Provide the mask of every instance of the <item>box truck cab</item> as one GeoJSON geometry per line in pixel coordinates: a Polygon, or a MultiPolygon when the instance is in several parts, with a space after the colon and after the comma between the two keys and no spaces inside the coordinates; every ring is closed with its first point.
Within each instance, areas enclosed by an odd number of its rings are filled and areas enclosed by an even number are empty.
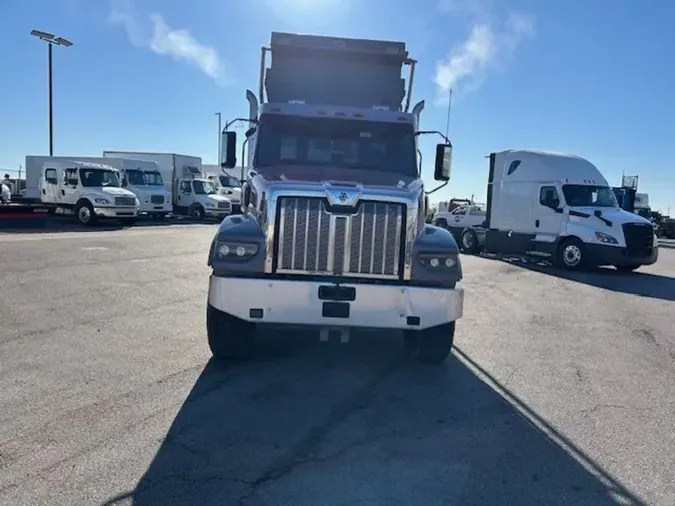
{"type": "Polygon", "coordinates": [[[94,162],[46,160],[43,164],[40,185],[40,198],[43,203],[55,205],[57,212],[73,213],[77,220],[84,225],[92,225],[100,219],[113,218],[127,225],[133,224],[139,212],[139,201],[133,193],[121,187],[120,172],[112,166],[94,162]]]}
{"type": "Polygon", "coordinates": [[[530,150],[508,150],[489,154],[490,161],[487,199],[487,215],[484,227],[464,229],[459,243],[466,252],[474,252],[482,248],[488,253],[523,254],[549,258],[557,265],[567,269],[607,265],[611,265],[622,271],[632,271],[641,266],[655,263],[658,256],[658,243],[651,224],[648,220],[619,208],[613,189],[600,172],[590,161],[576,155],[530,150]]]}
{"type": "Polygon", "coordinates": [[[232,207],[232,213],[239,213],[241,204],[241,184],[240,180],[228,174],[220,173],[222,174],[208,174],[207,178],[215,184],[218,194],[224,196],[230,200],[232,207]]]}
{"type": "Polygon", "coordinates": [[[155,161],[128,159],[112,159],[111,157],[110,162],[117,160],[121,162],[122,187],[127,189],[136,195],[140,203],[140,212],[146,214],[150,217],[162,219],[172,212],[171,192],[165,189],[164,184],[165,184],[158,165],[155,161]]]}

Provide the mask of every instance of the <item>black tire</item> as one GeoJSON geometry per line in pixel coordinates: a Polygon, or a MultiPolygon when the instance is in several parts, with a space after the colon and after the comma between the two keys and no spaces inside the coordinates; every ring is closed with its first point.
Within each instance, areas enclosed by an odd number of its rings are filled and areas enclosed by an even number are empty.
{"type": "Polygon", "coordinates": [[[556,266],[562,269],[569,270],[579,270],[583,269],[587,266],[586,257],[586,249],[582,241],[576,238],[572,237],[562,241],[557,248],[555,262],[556,266]]]}
{"type": "Polygon", "coordinates": [[[207,307],[207,329],[208,343],[213,356],[217,359],[221,360],[244,359],[250,357],[253,353],[254,349],[255,329],[255,324],[241,320],[218,310],[209,304],[207,307]]]}
{"type": "Polygon", "coordinates": [[[460,239],[460,249],[463,253],[468,254],[476,254],[479,250],[479,242],[478,237],[475,231],[471,229],[465,229],[462,233],[460,239]]]}
{"type": "Polygon", "coordinates": [[[83,200],[77,203],[75,210],[75,217],[80,224],[86,226],[92,226],[96,224],[97,220],[92,204],[88,201],[83,200]]]}
{"type": "Polygon", "coordinates": [[[136,218],[120,218],[119,220],[122,225],[125,226],[133,226],[136,222],[136,218]]]}
{"type": "Polygon", "coordinates": [[[630,265],[623,265],[619,266],[619,265],[615,266],[615,267],[617,271],[626,273],[633,272],[638,269],[641,265],[639,264],[634,264],[630,265]]]}
{"type": "Polygon", "coordinates": [[[188,211],[188,214],[191,219],[198,221],[203,221],[205,216],[204,210],[201,205],[195,204],[190,207],[188,211]]]}
{"type": "Polygon", "coordinates": [[[438,364],[443,362],[449,355],[454,341],[455,327],[455,322],[451,322],[442,325],[419,331],[408,330],[404,331],[404,336],[406,352],[409,358],[422,363],[433,364],[438,364]]]}

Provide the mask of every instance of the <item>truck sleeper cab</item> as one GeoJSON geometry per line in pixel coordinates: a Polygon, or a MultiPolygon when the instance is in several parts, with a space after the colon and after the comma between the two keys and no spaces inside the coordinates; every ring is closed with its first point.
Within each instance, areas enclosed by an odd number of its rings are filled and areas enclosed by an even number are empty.
{"type": "Polygon", "coordinates": [[[658,241],[649,220],[619,208],[614,192],[600,172],[592,163],[578,156],[531,150],[509,150],[490,155],[490,167],[486,227],[464,230],[459,244],[464,244],[464,235],[472,236],[471,249],[463,248],[469,253],[475,253],[481,248],[490,253],[521,254],[551,259],[555,265],[567,269],[575,269],[611,265],[622,271],[633,271],[641,266],[655,263],[658,258],[658,241]]]}
{"type": "MultiPolygon", "coordinates": [[[[332,62],[331,53],[316,47],[329,38],[273,34],[272,61],[277,71],[283,68],[291,42],[297,39],[311,56],[296,74],[268,74],[267,93],[276,100],[258,107],[256,96],[247,91],[254,128],[247,132],[249,172],[242,190],[242,215],[228,217],[222,222],[211,244],[208,263],[211,268],[207,305],[207,331],[210,348],[216,358],[241,358],[251,353],[256,326],[314,327],[324,341],[335,332],[345,343],[354,329],[402,331],[409,357],[426,362],[440,362],[448,356],[454,339],[455,323],[463,314],[462,272],[457,244],[448,230],[425,224],[426,200],[416,155],[418,118],[423,102],[407,113],[398,107],[324,104],[349,101],[344,88],[324,85],[307,90],[305,73],[323,72],[314,65],[341,65],[364,54],[350,55],[351,44],[382,44],[387,64],[380,68],[390,84],[381,86],[372,81],[358,100],[376,100],[377,92],[397,93],[403,59],[395,67],[400,43],[339,39],[347,48],[340,61],[332,62]],[[305,103],[298,103],[295,91],[313,92],[305,103]]],[[[435,179],[448,182],[451,162],[451,144],[437,145],[435,179]]],[[[235,168],[236,131],[223,132],[222,167],[235,168]]],[[[354,72],[345,72],[354,79],[351,91],[363,84],[354,72]]],[[[369,80],[378,76],[376,57],[369,80]]]]}
{"type": "Polygon", "coordinates": [[[118,170],[108,165],[92,162],[70,161],[46,161],[43,166],[40,184],[40,198],[43,203],[52,204],[59,210],[74,214],[75,218],[83,225],[93,225],[100,219],[116,219],[125,225],[133,225],[139,212],[139,202],[133,193],[120,187],[120,174],[118,170]]]}

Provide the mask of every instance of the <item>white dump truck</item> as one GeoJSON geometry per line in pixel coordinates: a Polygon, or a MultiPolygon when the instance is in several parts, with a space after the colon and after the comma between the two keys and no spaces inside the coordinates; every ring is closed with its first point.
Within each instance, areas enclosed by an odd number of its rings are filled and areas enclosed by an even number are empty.
{"type": "MultiPolygon", "coordinates": [[[[439,133],[418,129],[423,100],[410,109],[415,61],[409,57],[403,42],[396,42],[303,35],[273,32],[270,47],[263,48],[258,96],[247,90],[250,129],[246,132],[247,174],[242,191],[242,214],[224,219],[211,243],[208,264],[211,268],[207,306],[207,329],[209,346],[216,359],[241,358],[252,352],[256,327],[261,325],[310,327],[324,340],[339,335],[342,342],[348,341],[353,329],[385,330],[391,336],[402,334],[409,357],[426,362],[441,362],[449,355],[455,334],[455,322],[463,316],[462,272],[457,244],[448,230],[424,223],[427,203],[417,151],[418,136],[439,133]],[[412,68],[407,85],[400,73],[404,64],[412,68]],[[271,67],[266,69],[266,54],[271,52],[271,67]]],[[[442,134],[443,142],[437,145],[433,177],[444,185],[449,181],[452,146],[442,134]]],[[[222,167],[237,167],[237,133],[225,130],[222,135],[222,167]]]]}
{"type": "Polygon", "coordinates": [[[134,224],[141,204],[133,193],[121,187],[121,175],[119,170],[112,166],[96,162],[73,160],[63,157],[26,156],[27,198],[38,199],[45,204],[53,205],[56,213],[73,215],[81,224],[92,225],[101,219],[115,219],[126,225],[134,224]]]}
{"type": "Polygon", "coordinates": [[[489,253],[523,255],[552,260],[554,264],[566,269],[578,269],[597,266],[614,266],[621,271],[633,271],[641,266],[656,263],[658,256],[658,241],[650,221],[620,208],[616,199],[615,192],[595,165],[581,157],[569,154],[523,149],[513,149],[490,154],[486,214],[484,226],[464,228],[461,233],[460,245],[466,253],[484,252],[489,253]]]}
{"type": "Polygon", "coordinates": [[[122,151],[103,151],[104,158],[129,158],[156,162],[164,182],[165,188],[171,192],[172,198],[172,214],[187,216],[200,221],[206,218],[222,219],[232,213],[232,202],[226,197],[219,194],[215,184],[203,174],[201,158],[192,156],[169,153],[135,152],[122,151]]]}

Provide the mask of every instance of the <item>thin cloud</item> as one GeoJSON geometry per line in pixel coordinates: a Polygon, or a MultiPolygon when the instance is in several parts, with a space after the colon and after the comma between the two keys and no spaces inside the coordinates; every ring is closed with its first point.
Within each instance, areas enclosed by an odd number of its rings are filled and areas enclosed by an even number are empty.
{"type": "Polygon", "coordinates": [[[214,80],[220,85],[227,85],[232,83],[224,61],[215,48],[201,43],[186,29],[173,29],[168,26],[161,14],[153,13],[148,16],[139,16],[136,11],[132,0],[112,0],[108,21],[112,24],[121,25],[124,29],[130,42],[137,47],[146,48],[159,55],[168,56],[178,61],[189,63],[214,80]]]}
{"type": "Polygon", "coordinates": [[[447,103],[447,97],[450,89],[467,93],[477,89],[492,69],[507,62],[514,54],[523,41],[534,36],[534,19],[527,14],[511,13],[499,29],[495,29],[493,24],[488,21],[486,15],[480,11],[481,4],[473,0],[442,0],[441,6],[446,12],[459,9],[468,10],[474,19],[468,38],[454,47],[446,58],[437,62],[434,80],[437,88],[437,103],[442,104],[447,103]]]}

